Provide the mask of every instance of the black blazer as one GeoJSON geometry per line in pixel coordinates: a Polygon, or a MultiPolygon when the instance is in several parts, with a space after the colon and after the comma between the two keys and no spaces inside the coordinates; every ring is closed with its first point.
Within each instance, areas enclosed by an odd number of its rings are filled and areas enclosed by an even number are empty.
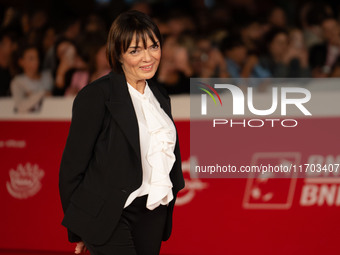
{"type": "MultiPolygon", "coordinates": [[[[108,240],[120,218],[124,205],[129,195],[142,184],[142,168],[140,150],[139,132],[137,119],[124,75],[111,73],[87,85],[79,92],[74,101],[72,111],[72,119],[68,137],[61,161],[59,177],[59,189],[64,215],[62,223],[68,230],[68,237],[70,242],[77,242],[83,239],[93,244],[103,244],[108,240]]],[[[181,167],[181,159],[178,139],[178,135],[174,151],[176,160],[170,173],[170,177],[173,184],[174,199],[168,204],[168,213],[165,230],[162,239],[167,240],[171,235],[173,209],[178,191],[184,188],[184,180],[181,167]]],[[[147,80],[150,88],[164,110],[172,120],[170,100],[165,89],[156,84],[151,80],[147,80]]]]}

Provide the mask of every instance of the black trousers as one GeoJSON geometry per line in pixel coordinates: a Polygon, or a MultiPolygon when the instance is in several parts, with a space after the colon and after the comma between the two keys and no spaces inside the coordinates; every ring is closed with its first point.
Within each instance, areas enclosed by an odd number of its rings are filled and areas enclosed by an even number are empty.
{"type": "Polygon", "coordinates": [[[146,209],[147,194],[143,196],[138,197],[128,206],[124,209],[118,224],[108,242],[102,245],[94,245],[89,243],[85,240],[83,240],[91,255],[158,255],[160,251],[163,232],[167,215],[167,205],[161,205],[153,210],[146,209]]]}

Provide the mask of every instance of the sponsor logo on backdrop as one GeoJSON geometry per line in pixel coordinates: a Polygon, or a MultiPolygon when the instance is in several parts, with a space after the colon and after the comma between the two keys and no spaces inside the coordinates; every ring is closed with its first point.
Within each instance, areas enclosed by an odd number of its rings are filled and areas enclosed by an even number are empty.
{"type": "Polygon", "coordinates": [[[10,139],[8,140],[0,140],[0,148],[19,148],[21,149],[26,147],[26,141],[24,140],[18,140],[10,139]]]}
{"type": "Polygon", "coordinates": [[[187,161],[183,161],[182,164],[182,169],[185,180],[185,188],[181,190],[178,194],[176,201],[176,205],[184,205],[189,203],[193,200],[197,193],[207,188],[208,187],[208,183],[206,183],[197,178],[193,179],[190,178],[190,167],[193,167],[198,164],[197,161],[196,157],[190,157],[187,161]]]}
{"type": "Polygon", "coordinates": [[[40,191],[42,186],[41,181],[45,173],[37,164],[26,163],[25,165],[19,164],[16,169],[10,169],[9,172],[10,181],[7,181],[6,186],[7,190],[12,197],[19,199],[25,199],[31,197],[35,195],[40,191]]]}
{"type": "MultiPolygon", "coordinates": [[[[297,184],[296,173],[291,173],[291,178],[271,178],[270,172],[268,176],[260,177],[253,176],[247,180],[244,196],[242,204],[244,209],[278,209],[291,209],[294,199],[298,202],[300,206],[340,206],[340,177],[333,177],[336,173],[330,178],[323,178],[333,173],[325,171],[314,172],[309,173],[317,176],[317,177],[300,179],[304,182],[300,190],[296,190],[297,184]],[[297,200],[295,196],[300,196],[297,200]]],[[[267,153],[254,153],[252,160],[252,164],[262,164],[267,163],[279,165],[299,165],[301,160],[301,155],[297,152],[283,152],[275,153],[269,152],[267,153]]],[[[307,161],[307,165],[335,166],[340,163],[340,155],[310,155],[307,161]]],[[[340,171],[338,168],[337,175],[340,176],[340,171]]]]}
{"type": "MultiPolygon", "coordinates": [[[[284,175],[288,174],[290,178],[272,178],[274,173],[269,172],[264,175],[257,176],[253,172],[248,180],[247,178],[246,188],[243,201],[243,207],[247,209],[288,209],[292,206],[297,179],[296,178],[296,173],[281,173],[284,175]]],[[[260,153],[254,153],[251,161],[251,165],[269,164],[278,166],[282,165],[284,166],[292,164],[298,165],[300,163],[301,157],[300,153],[296,152],[264,152],[260,153]]]]}
{"type": "Polygon", "coordinates": [[[308,164],[318,166],[327,167],[327,171],[315,171],[313,174],[313,178],[308,178],[304,179],[304,184],[301,191],[301,195],[299,201],[300,205],[305,207],[310,206],[340,206],[340,171],[337,167],[340,163],[340,155],[311,155],[308,160],[308,164]],[[330,170],[333,168],[332,173],[330,170]],[[331,178],[324,178],[329,177],[331,178]]]}

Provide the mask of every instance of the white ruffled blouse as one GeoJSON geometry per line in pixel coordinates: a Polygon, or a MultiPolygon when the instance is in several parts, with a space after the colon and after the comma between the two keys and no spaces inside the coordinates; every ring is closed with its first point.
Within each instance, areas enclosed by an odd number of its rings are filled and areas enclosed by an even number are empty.
{"type": "Polygon", "coordinates": [[[146,82],[143,95],[128,83],[128,88],[134,107],[137,117],[138,122],[142,165],[143,173],[143,179],[142,184],[138,189],[131,193],[126,202],[124,208],[128,206],[136,197],[148,194],[146,207],[151,210],[157,207],[161,204],[166,206],[173,198],[172,187],[172,183],[169,175],[175,160],[174,150],[176,141],[176,130],[172,121],[162,108],[146,82]]]}

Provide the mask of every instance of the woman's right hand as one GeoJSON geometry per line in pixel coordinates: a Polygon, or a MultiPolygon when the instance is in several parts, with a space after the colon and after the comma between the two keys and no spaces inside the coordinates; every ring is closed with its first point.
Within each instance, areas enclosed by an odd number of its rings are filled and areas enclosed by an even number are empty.
{"type": "Polygon", "coordinates": [[[85,245],[83,241],[81,241],[77,243],[76,246],[75,250],[75,254],[79,254],[84,253],[87,251],[87,247],[85,245]]]}

